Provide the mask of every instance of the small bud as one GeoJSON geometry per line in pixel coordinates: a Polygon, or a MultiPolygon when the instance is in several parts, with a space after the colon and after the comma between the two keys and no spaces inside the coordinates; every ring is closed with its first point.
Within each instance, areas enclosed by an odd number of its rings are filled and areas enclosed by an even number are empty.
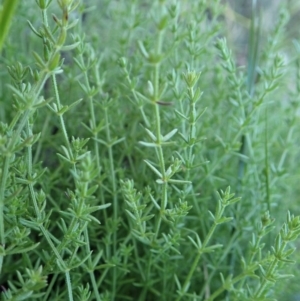
{"type": "Polygon", "coordinates": [[[153,85],[151,81],[148,81],[147,84],[147,89],[150,96],[153,97],[154,95],[154,89],[153,85]]]}
{"type": "Polygon", "coordinates": [[[190,71],[188,72],[183,74],[184,79],[188,87],[194,87],[198,80],[199,80],[201,73],[197,73],[194,71],[190,71]]]}
{"type": "Polygon", "coordinates": [[[42,8],[42,10],[46,9],[46,5],[45,0],[38,0],[37,3],[41,10],[42,8]]]}
{"type": "Polygon", "coordinates": [[[127,64],[127,62],[126,58],[122,57],[120,59],[119,57],[118,63],[121,68],[125,68],[127,64]]]}
{"type": "Polygon", "coordinates": [[[57,18],[55,14],[52,14],[52,17],[55,22],[56,24],[57,22],[57,26],[58,24],[61,28],[62,24],[61,26],[61,21],[57,18]]]}
{"type": "Polygon", "coordinates": [[[160,30],[162,30],[167,26],[168,22],[168,16],[166,15],[164,16],[163,16],[157,25],[158,30],[162,31],[160,30]]]}
{"type": "Polygon", "coordinates": [[[138,45],[141,53],[146,59],[149,59],[149,55],[145,48],[143,43],[142,41],[138,41],[138,45]]]}

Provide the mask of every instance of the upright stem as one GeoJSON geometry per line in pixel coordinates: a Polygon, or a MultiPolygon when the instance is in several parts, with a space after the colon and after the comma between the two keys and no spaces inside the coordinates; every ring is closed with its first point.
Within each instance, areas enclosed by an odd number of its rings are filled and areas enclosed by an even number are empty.
{"type": "MultiPolygon", "coordinates": [[[[162,175],[162,179],[165,180],[166,176],[165,163],[163,151],[161,143],[162,143],[161,123],[160,118],[160,109],[158,104],[159,98],[159,88],[160,66],[161,62],[157,62],[154,66],[153,84],[154,92],[153,96],[153,100],[155,119],[156,134],[157,140],[157,148],[156,148],[160,169],[162,175]]],[[[156,224],[155,238],[158,236],[162,220],[162,216],[167,205],[168,199],[167,188],[168,190],[168,183],[164,181],[162,185],[161,204],[161,211],[156,224]]],[[[158,56],[161,54],[163,31],[160,30],[158,36],[156,48],[156,55],[158,56]]]]}
{"type": "MultiPolygon", "coordinates": [[[[59,114],[59,118],[62,132],[63,132],[64,139],[67,146],[69,152],[72,157],[73,157],[72,150],[69,140],[69,139],[65,125],[64,119],[62,114],[59,114]]],[[[57,82],[56,79],[56,75],[52,75],[53,88],[54,88],[55,99],[57,104],[58,110],[62,109],[61,108],[61,104],[60,99],[57,82]]],[[[74,165],[74,170],[75,168],[75,163],[74,165]]]]}
{"type": "MultiPolygon", "coordinates": [[[[274,281],[271,279],[274,279],[275,271],[280,260],[275,256],[269,267],[266,273],[265,277],[263,277],[263,279],[254,296],[254,298],[259,299],[257,298],[263,297],[267,286],[269,282],[274,281]]],[[[279,251],[278,250],[278,254],[283,254],[283,252],[287,245],[287,241],[283,241],[279,251]]]]}
{"type": "MultiPolygon", "coordinates": [[[[100,296],[99,291],[95,277],[94,272],[94,271],[89,270],[89,273],[92,284],[93,289],[95,297],[97,301],[101,301],[101,297],[100,296]]],[[[85,227],[84,232],[85,241],[86,245],[85,244],[86,254],[88,254],[91,252],[90,247],[89,235],[87,227],[85,227]]],[[[92,267],[92,260],[91,255],[88,259],[88,263],[89,267],[92,267]]]]}
{"type": "MultiPolygon", "coordinates": [[[[48,232],[44,227],[42,223],[40,223],[42,215],[39,206],[37,202],[36,195],[34,191],[34,185],[31,183],[28,184],[29,188],[30,194],[35,212],[37,221],[40,222],[39,227],[45,238],[50,246],[50,247],[55,255],[56,259],[59,261],[61,266],[64,267],[67,286],[68,289],[69,301],[73,301],[73,297],[72,288],[69,271],[66,266],[56,247],[54,245],[50,237],[48,232]]],[[[27,150],[27,163],[28,179],[32,178],[32,147],[28,145],[27,150]]],[[[32,131],[28,120],[26,126],[26,131],[28,136],[32,136],[32,131]]]]}
{"type": "MultiPolygon", "coordinates": [[[[18,112],[9,127],[11,131],[17,126],[12,137],[9,141],[7,147],[7,153],[3,161],[1,177],[0,184],[0,243],[3,248],[5,247],[5,230],[3,212],[4,209],[5,193],[6,184],[9,173],[9,167],[11,158],[13,150],[28,119],[30,115],[32,108],[30,108],[23,112],[24,113],[18,112]]],[[[33,100],[31,105],[34,106],[42,89],[49,75],[46,71],[42,71],[40,80],[37,83],[32,90],[32,96],[33,100]]],[[[0,255],[0,273],[1,275],[3,260],[3,256],[0,255]]]]}
{"type": "MultiPolygon", "coordinates": [[[[117,224],[118,216],[118,207],[117,188],[115,172],[113,153],[111,142],[111,136],[109,118],[108,112],[108,108],[106,106],[104,109],[104,115],[106,127],[106,137],[108,145],[108,156],[109,162],[110,178],[112,187],[113,201],[113,222],[117,224]]],[[[114,300],[116,290],[117,272],[115,267],[113,270],[113,280],[112,278],[113,284],[112,293],[113,295],[112,300],[114,300]]],[[[117,247],[117,229],[114,229],[113,236],[113,253],[112,257],[116,255],[117,247]]]]}
{"type": "Polygon", "coordinates": [[[198,253],[195,258],[192,265],[187,277],[183,285],[181,290],[183,294],[181,294],[177,297],[176,301],[180,301],[184,295],[184,294],[187,290],[190,282],[197,267],[202,254],[203,254],[202,250],[207,246],[213,234],[217,227],[217,225],[215,222],[211,227],[205,239],[201,248],[201,249],[198,250],[198,253]]]}

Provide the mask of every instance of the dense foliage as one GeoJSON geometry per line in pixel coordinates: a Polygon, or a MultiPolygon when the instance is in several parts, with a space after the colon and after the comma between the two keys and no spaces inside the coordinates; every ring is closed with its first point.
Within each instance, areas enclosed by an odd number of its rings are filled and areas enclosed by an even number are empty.
{"type": "MultiPolygon", "coordinates": [[[[229,5],[221,1],[125,0],[78,1],[70,0],[20,1],[13,16],[12,6],[3,23],[1,42],[7,36],[2,48],[0,64],[0,270],[1,300],[81,300],[148,300],[238,300],[292,300],[299,291],[296,284],[300,274],[297,270],[296,239],[300,233],[299,200],[299,145],[300,44],[287,38],[290,15],[288,1],[283,1],[270,31],[263,30],[264,11],[253,0],[252,16],[241,20],[248,33],[247,50],[245,55],[237,47],[239,38],[230,33],[230,20],[239,18],[229,5]],[[282,294],[285,281],[290,283],[289,290],[282,294]]],[[[3,5],[0,15],[5,15],[8,5],[3,5]]]]}

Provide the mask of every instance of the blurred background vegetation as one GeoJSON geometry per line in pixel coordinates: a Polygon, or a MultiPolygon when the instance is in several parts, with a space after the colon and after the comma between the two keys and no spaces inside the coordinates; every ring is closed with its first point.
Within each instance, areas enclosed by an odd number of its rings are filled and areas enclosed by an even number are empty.
{"type": "MultiPolygon", "coordinates": [[[[235,53],[238,64],[243,65],[247,65],[247,57],[250,27],[250,23],[252,12],[252,6],[255,1],[261,10],[260,47],[267,41],[269,34],[275,26],[282,5],[287,7],[289,11],[289,20],[280,47],[280,52],[284,52],[290,65],[294,65],[295,60],[300,58],[292,41],[299,41],[300,35],[299,25],[300,15],[300,1],[276,0],[269,1],[251,0],[226,0],[224,3],[226,7],[225,17],[227,25],[227,30],[226,37],[230,42],[231,47],[235,53]]],[[[283,213],[289,208],[296,214],[300,214],[300,175],[299,171],[300,153],[299,148],[294,148],[295,153],[289,153],[286,166],[290,166],[295,167],[287,170],[286,190],[285,199],[280,200],[280,207],[277,209],[283,213]]],[[[297,264],[294,269],[295,277],[289,281],[289,283],[278,282],[275,289],[277,296],[281,297],[277,300],[283,300],[300,301],[300,288],[299,284],[300,274],[300,245],[298,244],[295,254],[297,264]]],[[[297,83],[294,72],[289,78],[290,91],[288,91],[283,100],[287,102],[294,101],[299,103],[300,99],[300,95],[294,95],[297,83]]],[[[289,117],[282,114],[277,117],[279,123],[283,123],[288,122],[289,117]]],[[[294,139],[298,140],[300,136],[299,126],[295,131],[294,139]]],[[[300,114],[298,103],[297,109],[298,123],[300,114]]],[[[295,70],[291,68],[293,73],[295,70]]]]}

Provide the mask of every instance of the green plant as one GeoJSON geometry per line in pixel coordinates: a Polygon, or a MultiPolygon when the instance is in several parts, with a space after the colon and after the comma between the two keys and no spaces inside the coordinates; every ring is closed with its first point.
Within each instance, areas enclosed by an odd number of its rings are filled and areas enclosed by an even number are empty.
{"type": "Polygon", "coordinates": [[[229,10],[218,1],[146,1],[140,0],[114,1],[37,0],[34,7],[26,1],[21,2],[16,12],[20,21],[14,24],[4,46],[0,64],[8,68],[1,71],[0,176],[0,270],[1,300],[140,300],[256,300],[265,301],[281,295],[279,280],[297,275],[296,266],[290,258],[295,250],[300,232],[300,217],[289,212],[298,210],[296,206],[299,172],[294,164],[297,160],[299,84],[299,43],[295,40],[294,52],[283,45],[289,13],[286,2],[282,4],[278,20],[272,32],[262,32],[261,14],[267,13],[253,3],[249,29],[247,68],[238,65],[233,44],[227,42],[225,28],[229,10]],[[27,36],[26,43],[19,43],[16,35],[27,36]],[[266,43],[259,39],[258,35],[267,36],[266,43]],[[28,17],[28,27],[23,26],[28,17]]]}
{"type": "Polygon", "coordinates": [[[18,0],[9,1],[7,0],[5,2],[4,0],[3,7],[1,4],[0,9],[0,52],[2,49],[2,47],[9,30],[9,28],[14,12],[18,3],[18,0]]]}

